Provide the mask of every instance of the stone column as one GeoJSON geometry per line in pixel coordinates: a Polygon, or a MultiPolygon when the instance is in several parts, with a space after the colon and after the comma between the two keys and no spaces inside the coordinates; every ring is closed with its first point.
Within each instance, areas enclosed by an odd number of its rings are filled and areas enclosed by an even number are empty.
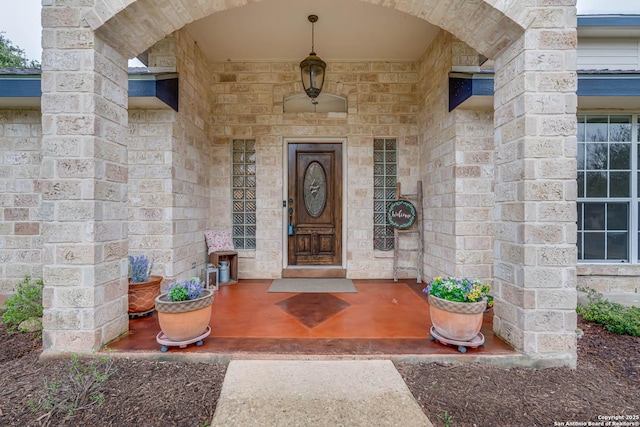
{"type": "Polygon", "coordinates": [[[44,223],[42,228],[44,252],[44,328],[43,339],[45,352],[87,352],[98,348],[128,329],[127,307],[127,150],[125,143],[127,120],[127,59],[99,39],[94,32],[83,24],[82,11],[79,7],[56,7],[49,2],[43,2],[42,19],[43,31],[42,90],[42,190],[43,208],[53,212],[51,221],[44,223]]]}
{"type": "Polygon", "coordinates": [[[533,21],[522,38],[511,46],[496,59],[495,86],[495,178],[496,214],[495,233],[496,239],[494,268],[496,301],[494,324],[495,331],[518,349],[547,365],[575,365],[576,355],[576,245],[576,87],[576,13],[571,1],[556,0],[544,2],[549,6],[531,10],[533,21]]]}

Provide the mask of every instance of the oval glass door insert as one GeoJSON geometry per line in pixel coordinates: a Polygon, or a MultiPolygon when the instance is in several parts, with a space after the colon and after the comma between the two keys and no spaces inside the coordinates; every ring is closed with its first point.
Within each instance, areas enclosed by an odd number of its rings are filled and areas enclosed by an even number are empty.
{"type": "Polygon", "coordinates": [[[317,218],[322,214],[326,203],[327,195],[327,181],[324,169],[322,167],[318,162],[312,162],[307,168],[304,178],[304,198],[307,211],[312,217],[317,218]]]}

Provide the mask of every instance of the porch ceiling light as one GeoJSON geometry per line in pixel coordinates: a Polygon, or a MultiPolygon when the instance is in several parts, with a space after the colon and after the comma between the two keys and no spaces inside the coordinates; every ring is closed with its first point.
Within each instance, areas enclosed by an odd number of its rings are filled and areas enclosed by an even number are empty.
{"type": "Polygon", "coordinates": [[[313,104],[317,104],[317,100],[315,98],[320,94],[324,82],[326,63],[315,54],[314,49],[314,24],[318,19],[318,15],[309,15],[308,19],[312,24],[312,47],[309,56],[303,60],[300,64],[302,84],[307,95],[310,97],[313,104]]]}

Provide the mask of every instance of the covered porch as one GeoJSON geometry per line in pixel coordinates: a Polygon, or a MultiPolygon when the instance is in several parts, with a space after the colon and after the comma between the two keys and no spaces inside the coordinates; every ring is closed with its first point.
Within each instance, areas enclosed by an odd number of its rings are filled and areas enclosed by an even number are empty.
{"type": "Polygon", "coordinates": [[[481,332],[485,338],[485,346],[469,349],[462,355],[456,347],[444,345],[430,340],[429,330],[431,325],[426,294],[421,292],[423,286],[412,280],[359,279],[353,280],[357,293],[268,293],[272,280],[247,279],[231,285],[222,285],[215,295],[210,323],[211,333],[200,347],[193,344],[184,348],[170,347],[166,353],[161,353],[156,337],[160,330],[156,314],[129,320],[129,332],[103,349],[121,355],[131,354],[162,358],[171,358],[196,354],[222,358],[307,357],[387,357],[408,360],[477,361],[493,363],[529,364],[528,358],[515,350],[493,332],[493,309],[485,313],[481,332]]]}
{"type": "MultiPolygon", "coordinates": [[[[333,185],[325,200],[332,200],[332,235],[331,258],[306,266],[340,268],[349,279],[364,280],[372,290],[381,279],[392,288],[393,260],[383,214],[398,182],[411,194],[417,182],[424,182],[422,268],[426,276],[474,277],[491,283],[496,293],[492,329],[526,356],[561,365],[575,365],[575,278],[576,22],[574,3],[560,0],[525,6],[519,2],[415,0],[381,6],[377,0],[340,2],[335,4],[291,1],[169,3],[159,10],[155,1],[131,0],[83,7],[43,6],[43,59],[40,134],[32,162],[34,179],[21,186],[32,195],[31,207],[10,210],[17,231],[32,233],[39,250],[21,268],[39,271],[45,280],[43,349],[47,353],[92,351],[127,333],[125,340],[140,334],[137,323],[127,319],[127,255],[143,253],[156,260],[157,271],[169,282],[194,276],[207,261],[203,231],[216,226],[233,226],[240,282],[233,290],[243,297],[226,313],[224,289],[214,307],[215,342],[233,338],[272,339],[273,332],[256,333],[242,317],[268,312],[274,315],[254,324],[288,332],[277,339],[427,339],[426,303],[417,311],[424,318],[411,325],[414,335],[404,335],[404,325],[373,322],[372,313],[391,313],[399,304],[366,309],[331,336],[329,325],[357,310],[356,300],[341,313],[310,329],[274,305],[276,297],[250,287],[284,276],[283,270],[302,263],[292,257],[290,208],[302,198],[293,196],[308,175],[294,168],[294,155],[307,149],[320,158],[320,145],[331,147],[325,179],[333,185]],[[299,59],[308,53],[306,16],[311,13],[321,15],[317,36],[325,43],[321,52],[328,65],[323,93],[345,101],[343,111],[299,111],[287,109],[287,102],[300,94],[299,59]],[[171,109],[129,105],[127,58],[146,55],[149,72],[177,75],[178,101],[171,109]],[[494,106],[449,110],[449,73],[483,70],[485,56],[494,62],[494,106]],[[242,34],[241,45],[250,46],[276,30],[252,35],[256,18],[271,16],[279,19],[256,19],[286,29],[285,40],[305,42],[278,55],[276,49],[286,44],[275,40],[259,51],[268,55],[242,54],[229,36],[242,34]],[[339,50],[363,35],[380,35],[391,51],[367,54],[365,48],[345,55],[339,50]],[[403,42],[388,42],[393,17],[403,29],[412,21],[420,31],[403,42]],[[420,39],[426,43],[411,56],[395,57],[402,46],[415,46],[420,39]],[[232,29],[210,40],[204,36],[227,21],[232,29]],[[304,8],[284,22],[280,7],[290,12],[293,6],[304,8]],[[342,19],[357,5],[364,8],[345,23],[342,19]],[[368,327],[373,335],[342,336],[368,327]],[[356,21],[369,26],[351,33],[356,21]],[[33,215],[36,225],[18,224],[33,215]],[[253,335],[237,336],[231,328],[253,335]]],[[[313,156],[308,164],[325,164],[313,156]]]]}

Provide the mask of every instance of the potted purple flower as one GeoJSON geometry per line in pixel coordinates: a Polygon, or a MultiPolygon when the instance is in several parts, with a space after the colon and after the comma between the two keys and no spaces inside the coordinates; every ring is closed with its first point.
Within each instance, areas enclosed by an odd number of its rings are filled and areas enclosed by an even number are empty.
{"type": "Polygon", "coordinates": [[[161,329],[164,334],[169,340],[177,342],[185,342],[201,336],[207,329],[211,316],[211,306],[213,302],[214,295],[212,290],[204,288],[204,283],[198,278],[194,277],[190,279],[172,283],[165,292],[156,297],[155,304],[161,329]]]}
{"type": "Polygon", "coordinates": [[[161,283],[163,279],[163,276],[151,275],[154,265],[154,260],[149,261],[146,255],[141,254],[136,256],[129,255],[129,277],[128,300],[128,311],[131,317],[139,316],[149,314],[153,311],[156,297],[160,292],[161,283]]]}

